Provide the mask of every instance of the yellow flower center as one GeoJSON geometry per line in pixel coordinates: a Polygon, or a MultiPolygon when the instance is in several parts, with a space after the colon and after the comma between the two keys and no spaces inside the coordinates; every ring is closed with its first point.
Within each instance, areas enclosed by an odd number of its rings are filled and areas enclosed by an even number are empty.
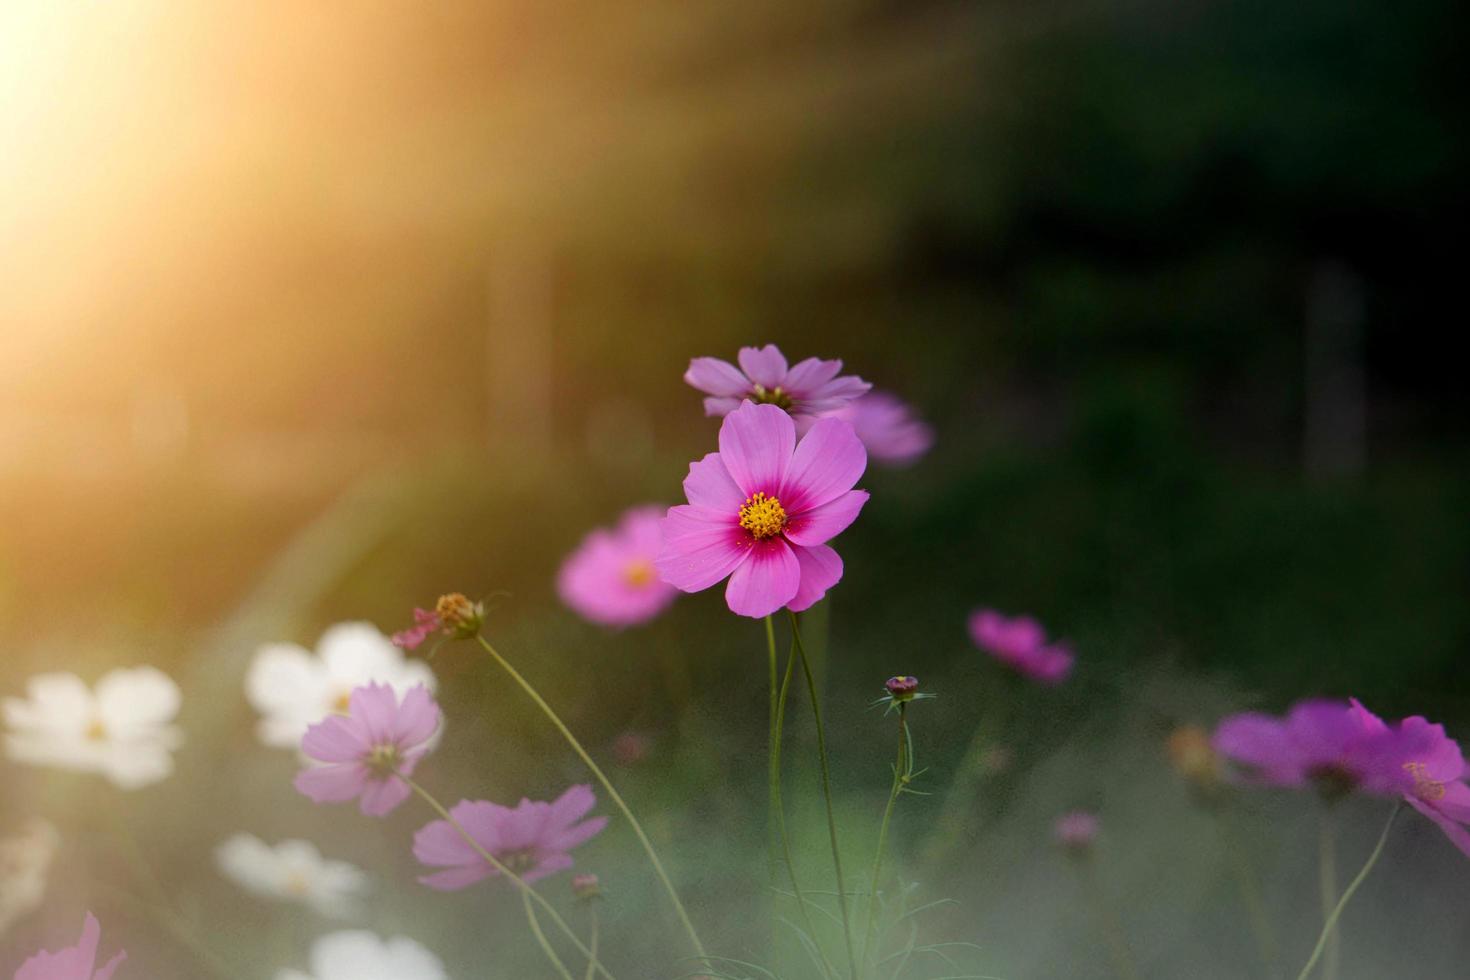
{"type": "Polygon", "coordinates": [[[626,584],[634,588],[645,588],[655,581],[656,574],[653,564],[648,559],[639,558],[631,561],[624,567],[623,576],[626,584]]]}
{"type": "Polygon", "coordinates": [[[1437,801],[1445,798],[1446,790],[1445,784],[1429,777],[1427,768],[1423,763],[1415,762],[1404,763],[1403,768],[1414,777],[1416,795],[1427,801],[1437,801]]]}
{"type": "Polygon", "coordinates": [[[757,540],[761,540],[780,534],[786,526],[788,520],[786,512],[777,498],[758,491],[747,499],[739,512],[739,524],[757,540]]]}
{"type": "Polygon", "coordinates": [[[310,882],[302,871],[293,871],[287,877],[282,888],[286,894],[299,897],[304,896],[310,892],[310,882]]]}
{"type": "Polygon", "coordinates": [[[105,725],[101,719],[94,719],[86,729],[85,736],[89,741],[100,742],[106,740],[108,733],[105,725]]]}
{"type": "Polygon", "coordinates": [[[769,389],[759,384],[754,384],[752,393],[754,402],[765,404],[772,404],[784,410],[789,412],[793,406],[793,401],[790,395],[782,387],[778,386],[769,389]]]}
{"type": "Polygon", "coordinates": [[[334,713],[345,715],[349,713],[350,706],[351,690],[345,690],[338,694],[333,703],[332,709],[334,713]]]}
{"type": "Polygon", "coordinates": [[[395,744],[379,744],[373,746],[363,762],[376,778],[385,779],[394,774],[403,760],[395,744]]]}

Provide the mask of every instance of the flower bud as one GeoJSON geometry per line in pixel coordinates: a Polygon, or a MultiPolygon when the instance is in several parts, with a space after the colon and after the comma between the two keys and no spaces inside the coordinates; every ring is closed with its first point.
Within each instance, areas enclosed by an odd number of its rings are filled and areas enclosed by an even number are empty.
{"type": "Polygon", "coordinates": [[[470,637],[479,633],[484,617],[484,610],[480,603],[473,602],[461,593],[451,593],[440,596],[436,604],[435,613],[445,630],[461,637],[470,637]]]}
{"type": "Polygon", "coordinates": [[[894,702],[906,702],[914,699],[919,686],[917,678],[910,676],[900,676],[890,677],[885,683],[885,687],[894,702]]]}
{"type": "Polygon", "coordinates": [[[1053,836],[1057,843],[1070,854],[1077,856],[1084,856],[1090,852],[1099,829],[1099,822],[1096,815],[1087,811],[1074,811],[1057,818],[1053,828],[1053,836]]]}
{"type": "Polygon", "coordinates": [[[588,901],[601,897],[600,883],[597,875],[588,873],[574,875],[571,884],[574,896],[579,900],[588,901]]]}

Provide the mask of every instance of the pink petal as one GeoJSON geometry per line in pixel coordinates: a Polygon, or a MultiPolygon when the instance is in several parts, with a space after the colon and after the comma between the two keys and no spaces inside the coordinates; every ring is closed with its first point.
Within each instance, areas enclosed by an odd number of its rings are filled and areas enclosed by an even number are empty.
{"type": "Polygon", "coordinates": [[[102,969],[98,970],[92,980],[110,980],[117,967],[126,960],[127,956],[126,951],[119,951],[102,969]]]}
{"type": "Polygon", "coordinates": [[[725,417],[720,429],[719,444],[722,462],[740,491],[743,499],[757,492],[779,495],[796,444],[794,424],[787,413],[774,405],[746,403],[725,417]]]}
{"type": "Polygon", "coordinates": [[[866,491],[852,490],[816,508],[802,512],[788,522],[784,535],[793,545],[814,546],[823,544],[844,530],[854,521],[869,497],[866,491]]]}
{"type": "Polygon", "coordinates": [[[317,803],[343,802],[356,798],[365,788],[368,781],[367,771],[358,764],[334,764],[304,769],[296,775],[293,784],[297,790],[317,803]]]}
{"type": "Polygon", "coordinates": [[[492,866],[477,856],[477,864],[463,866],[419,877],[418,882],[439,891],[455,891],[464,889],[498,873],[492,866]]]}
{"type": "Polygon", "coordinates": [[[706,417],[723,417],[734,411],[743,403],[745,399],[730,397],[708,397],[703,400],[706,417]]]}
{"type": "Polygon", "coordinates": [[[683,377],[684,381],[691,386],[710,395],[727,397],[744,395],[751,390],[751,382],[740,370],[726,361],[711,357],[699,357],[691,360],[689,367],[683,377]]]}
{"type": "Polygon", "coordinates": [[[663,581],[685,592],[697,592],[709,587],[725,578],[744,560],[750,546],[747,538],[732,516],[724,516],[690,506],[672,507],[664,521],[664,544],[655,565],[663,581]]]}
{"type": "Polygon", "coordinates": [[[331,716],[320,722],[309,726],[302,741],[301,750],[307,757],[321,762],[344,763],[359,760],[370,748],[358,726],[353,720],[339,716],[331,716]]]}
{"type": "Polygon", "coordinates": [[[793,514],[819,507],[851,489],[861,476],[866,466],[866,451],[851,425],[841,420],[828,418],[817,421],[796,447],[777,495],[789,513],[793,514]]]}
{"type": "Polygon", "coordinates": [[[823,544],[810,547],[793,547],[800,567],[800,583],[796,595],[788,604],[789,608],[798,612],[805,610],[825,596],[826,592],[841,579],[843,572],[842,560],[833,549],[823,544]]]}
{"type": "Polygon", "coordinates": [[[596,796],[588,784],[577,784],[568,788],[563,794],[550,804],[550,817],[553,823],[563,826],[573,824],[591,810],[596,803],[596,796]]]}
{"type": "Polygon", "coordinates": [[[837,378],[821,387],[803,400],[803,406],[808,412],[819,414],[840,409],[871,391],[871,384],[858,377],[849,375],[837,378]]]}
{"type": "Polygon", "coordinates": [[[1429,804],[1415,797],[1405,797],[1408,803],[1439,826],[1452,843],[1462,851],[1466,856],[1470,856],[1470,831],[1429,804]]]}
{"type": "Polygon", "coordinates": [[[556,850],[569,850],[578,846],[600,833],[607,826],[608,818],[604,816],[598,816],[587,820],[556,833],[549,835],[543,845],[556,850]]]}
{"type": "Polygon", "coordinates": [[[796,596],[801,580],[801,568],[796,556],[783,539],[773,538],[753,544],[745,560],[739,564],[731,575],[726,591],[727,605],[735,614],[758,618],[772,614],[784,606],[796,596]]]}
{"type": "Polygon", "coordinates": [[[352,719],[359,723],[370,745],[386,744],[393,741],[398,713],[398,698],[393,688],[386,684],[370,683],[352,690],[349,700],[349,713],[352,719]]]}
{"type": "Polygon", "coordinates": [[[394,741],[401,746],[419,746],[430,740],[439,727],[441,720],[440,710],[425,686],[420,683],[406,692],[394,720],[394,741]]]}
{"type": "Polygon", "coordinates": [[[710,453],[699,460],[691,463],[683,487],[689,504],[736,515],[746,498],[728,472],[719,453],[710,453]]]}
{"type": "Polygon", "coordinates": [[[412,792],[409,786],[402,780],[396,777],[390,777],[386,779],[369,779],[362,793],[359,806],[360,812],[366,816],[383,817],[403,803],[412,792]]]}
{"type": "Polygon", "coordinates": [[[574,865],[574,861],[569,855],[563,854],[546,855],[538,862],[537,866],[522,876],[524,881],[531,883],[545,878],[562,870],[568,869],[574,865]]]}
{"type": "Polygon", "coordinates": [[[842,368],[842,360],[823,360],[812,356],[793,366],[787,374],[783,386],[784,390],[797,399],[804,399],[812,395],[824,385],[833,380],[842,368]]]}
{"type": "Polygon", "coordinates": [[[761,348],[743,347],[738,353],[738,360],[741,368],[750,380],[769,389],[783,385],[788,371],[786,359],[775,345],[767,345],[761,348]]]}

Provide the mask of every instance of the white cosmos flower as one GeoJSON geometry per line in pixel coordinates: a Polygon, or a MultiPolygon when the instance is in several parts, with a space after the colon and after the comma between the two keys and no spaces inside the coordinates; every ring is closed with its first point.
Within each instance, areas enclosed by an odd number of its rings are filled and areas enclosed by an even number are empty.
{"type": "Polygon", "coordinates": [[[368,931],[342,931],[325,935],[314,942],[310,956],[311,974],[295,970],[281,970],[275,980],[448,980],[442,962],[418,943],[401,936],[385,940],[368,931]]]}
{"type": "Polygon", "coordinates": [[[269,747],[297,747],[309,726],[334,713],[345,713],[352,689],[374,681],[392,686],[400,697],[416,684],[423,684],[432,694],[437,682],[427,663],[410,659],[372,624],[356,622],[331,626],[318,641],[316,655],[295,644],[269,644],[258,649],[246,677],[246,695],[253,707],[263,715],[257,726],[258,738],[269,747]]]}
{"type": "Polygon", "coordinates": [[[27,682],[27,698],[5,698],[2,713],[8,729],[5,746],[9,757],[18,762],[101,774],[121,789],[136,789],[165,779],[173,771],[173,753],[183,742],[182,732],[172,724],[179,710],[181,697],[178,686],[163,673],[151,667],[112,670],[101,678],[93,690],[74,674],[48,673],[34,676],[27,682]]]}
{"type": "Polygon", "coordinates": [[[216,849],[216,862],[225,875],[247,890],[260,896],[305,904],[324,916],[336,918],[351,918],[359,912],[358,899],[368,890],[368,875],[349,863],[325,859],[312,843],[302,840],[285,840],[272,847],[253,835],[242,833],[233,836],[216,849]]]}
{"type": "Polygon", "coordinates": [[[4,934],[11,924],[39,907],[44,896],[49,870],[60,844],[60,837],[55,827],[45,820],[37,818],[27,822],[16,835],[0,838],[0,935],[4,934]]]}

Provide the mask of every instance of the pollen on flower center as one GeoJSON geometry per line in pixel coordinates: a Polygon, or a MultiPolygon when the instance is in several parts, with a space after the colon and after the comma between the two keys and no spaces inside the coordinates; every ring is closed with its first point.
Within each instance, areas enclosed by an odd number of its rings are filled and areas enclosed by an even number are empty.
{"type": "Polygon", "coordinates": [[[397,746],[392,743],[374,745],[364,762],[368,769],[381,778],[395,774],[402,760],[397,746]]]}
{"type": "Polygon", "coordinates": [[[106,740],[108,734],[105,724],[99,719],[94,719],[88,726],[85,732],[86,739],[90,741],[99,742],[106,740]]]}
{"type": "Polygon", "coordinates": [[[349,713],[350,707],[351,690],[340,692],[332,703],[332,709],[334,713],[345,715],[349,713]]]}
{"type": "Polygon", "coordinates": [[[1437,801],[1445,798],[1446,790],[1445,784],[1429,777],[1427,768],[1422,762],[1408,762],[1402,766],[1414,779],[1416,795],[1427,801],[1437,801]]]}
{"type": "Polygon", "coordinates": [[[642,588],[652,584],[656,581],[655,569],[652,563],[646,559],[640,558],[629,561],[623,570],[623,577],[626,584],[634,588],[642,588]]]}
{"type": "Polygon", "coordinates": [[[784,410],[789,412],[793,406],[793,400],[789,393],[779,386],[769,389],[759,384],[754,384],[752,393],[754,402],[762,404],[772,404],[784,410]]]}
{"type": "Polygon", "coordinates": [[[786,512],[778,499],[758,491],[747,499],[739,512],[739,524],[757,540],[761,540],[777,535],[785,529],[788,519],[786,512]]]}

